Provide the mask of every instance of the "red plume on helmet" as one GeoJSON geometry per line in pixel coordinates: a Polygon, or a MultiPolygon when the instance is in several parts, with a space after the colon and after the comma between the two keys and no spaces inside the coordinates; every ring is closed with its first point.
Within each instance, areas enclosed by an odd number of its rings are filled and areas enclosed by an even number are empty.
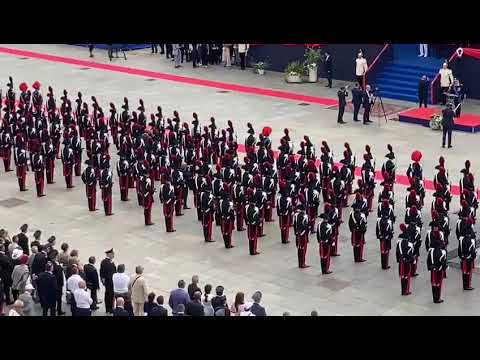
{"type": "Polygon", "coordinates": [[[35,81],[33,85],[32,86],[35,90],[39,90],[41,86],[40,82],[39,81],[35,81]]]}
{"type": "Polygon", "coordinates": [[[332,169],[332,170],[334,173],[338,173],[339,170],[337,166],[335,164],[332,169]]]}
{"type": "Polygon", "coordinates": [[[410,197],[416,197],[417,193],[416,195],[416,190],[412,189],[409,194],[410,197]]]}
{"type": "Polygon", "coordinates": [[[436,199],[436,206],[441,206],[444,202],[444,200],[440,197],[436,199]]]}
{"type": "Polygon", "coordinates": [[[438,219],[439,215],[437,211],[435,209],[431,211],[431,215],[433,220],[434,220],[438,219]]]}
{"type": "Polygon", "coordinates": [[[469,226],[473,225],[474,221],[472,218],[472,217],[469,216],[466,220],[467,225],[471,225],[469,226]]]}
{"type": "Polygon", "coordinates": [[[246,193],[248,199],[252,199],[254,195],[254,190],[251,188],[247,188],[246,193]]]}
{"type": "Polygon", "coordinates": [[[439,160],[439,164],[440,166],[444,166],[445,160],[443,156],[440,156],[439,160]]]}
{"type": "Polygon", "coordinates": [[[402,232],[402,233],[406,232],[407,228],[407,226],[403,223],[401,224],[400,225],[400,229],[402,232]]]}
{"type": "Polygon", "coordinates": [[[270,136],[272,132],[272,128],[270,127],[264,127],[262,131],[262,135],[266,137],[270,136]]]}
{"type": "Polygon", "coordinates": [[[442,188],[441,184],[437,183],[436,182],[435,189],[437,191],[441,191],[442,189],[442,188]]]}
{"type": "Polygon", "coordinates": [[[253,181],[256,186],[260,186],[262,181],[262,178],[260,174],[256,174],[253,179],[253,181]]]}
{"type": "Polygon", "coordinates": [[[28,85],[24,82],[23,82],[19,85],[19,89],[23,92],[26,92],[28,89],[28,85]]]}
{"type": "Polygon", "coordinates": [[[279,188],[282,190],[286,188],[287,188],[287,184],[286,180],[283,179],[279,181],[279,188]]]}
{"type": "Polygon", "coordinates": [[[227,183],[223,183],[223,190],[227,192],[231,191],[230,190],[230,185],[227,183]]]}
{"type": "Polygon", "coordinates": [[[324,205],[324,211],[326,212],[330,210],[331,210],[332,206],[330,203],[326,202],[324,205]]]}
{"type": "Polygon", "coordinates": [[[462,208],[464,208],[468,207],[468,203],[465,199],[461,201],[462,208]]]}
{"type": "Polygon", "coordinates": [[[412,205],[410,209],[410,213],[415,216],[419,213],[418,212],[416,205],[412,205]]]}
{"type": "Polygon", "coordinates": [[[355,197],[355,199],[359,201],[363,199],[363,197],[361,193],[360,192],[356,192],[355,197]]]}
{"type": "Polygon", "coordinates": [[[309,172],[307,176],[309,181],[313,181],[315,178],[315,174],[313,172],[309,172]]]}
{"type": "Polygon", "coordinates": [[[309,160],[307,164],[307,167],[308,171],[314,172],[316,171],[316,167],[315,162],[314,160],[309,160]]]}
{"type": "Polygon", "coordinates": [[[423,154],[419,151],[417,150],[413,152],[411,156],[411,160],[415,162],[420,162],[423,156],[423,154]]]}

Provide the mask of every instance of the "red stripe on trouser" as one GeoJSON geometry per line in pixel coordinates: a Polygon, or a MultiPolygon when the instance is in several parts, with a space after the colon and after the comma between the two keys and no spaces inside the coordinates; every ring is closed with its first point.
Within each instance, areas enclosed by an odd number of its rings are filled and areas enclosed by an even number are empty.
{"type": "Polygon", "coordinates": [[[171,203],[167,204],[164,203],[163,206],[163,214],[165,218],[165,222],[166,230],[167,232],[171,232],[174,230],[173,225],[174,206],[171,203]]]}
{"type": "Polygon", "coordinates": [[[402,259],[400,259],[399,266],[399,275],[401,279],[401,284],[402,296],[411,291],[410,290],[411,275],[412,271],[411,268],[411,264],[407,263],[402,259]]]}
{"type": "Polygon", "coordinates": [[[128,201],[128,188],[129,190],[128,183],[128,176],[120,176],[119,179],[119,184],[121,197],[121,201],[128,201]]]}
{"type": "Polygon", "coordinates": [[[257,251],[258,231],[258,225],[247,225],[247,236],[249,240],[249,247],[250,255],[254,255],[257,251]]]}
{"type": "Polygon", "coordinates": [[[106,189],[102,189],[102,199],[104,203],[104,207],[105,215],[106,215],[108,216],[112,214],[112,189],[110,188],[106,189]]]}
{"type": "Polygon", "coordinates": [[[338,254],[338,227],[339,226],[335,225],[332,230],[334,234],[333,235],[333,240],[331,244],[331,252],[330,252],[332,256],[337,256],[338,254]]]}
{"type": "Polygon", "coordinates": [[[281,234],[281,239],[282,243],[287,243],[289,240],[290,217],[288,214],[287,215],[283,215],[279,217],[279,222],[281,234]]]}
{"type": "Polygon", "coordinates": [[[433,300],[436,301],[440,300],[441,296],[441,292],[444,275],[444,271],[442,270],[432,270],[431,273],[431,278],[432,290],[433,300]]]}
{"type": "Polygon", "coordinates": [[[226,219],[222,218],[222,226],[221,224],[224,242],[226,247],[228,247],[232,245],[232,233],[234,225],[234,220],[232,219],[226,219]]]}
{"type": "Polygon", "coordinates": [[[181,216],[182,214],[183,196],[183,190],[181,187],[177,187],[175,190],[175,195],[176,199],[175,204],[175,210],[176,216],[181,216]]]}
{"type": "Polygon", "coordinates": [[[213,220],[211,211],[207,213],[204,213],[202,217],[202,224],[205,242],[209,242],[213,239],[211,239],[212,229],[212,224],[213,220]]]}
{"type": "Polygon", "coordinates": [[[237,231],[241,231],[244,230],[244,216],[245,208],[243,203],[237,202],[236,205],[236,227],[237,231]]]}
{"type": "Polygon", "coordinates": [[[305,261],[308,243],[308,232],[304,232],[306,233],[303,235],[296,235],[296,239],[298,250],[298,260],[299,266],[300,268],[305,266],[305,261]]]}
{"type": "Polygon", "coordinates": [[[35,173],[35,177],[37,196],[39,197],[43,195],[44,193],[44,175],[43,170],[41,171],[36,171],[35,173]]]}
{"type": "Polygon", "coordinates": [[[54,160],[47,160],[46,163],[46,172],[47,184],[52,184],[54,179],[54,173],[55,165],[54,160]]]}
{"type": "Polygon", "coordinates": [[[319,252],[321,263],[322,273],[325,273],[329,271],[331,258],[330,254],[331,252],[331,245],[326,242],[320,242],[319,247],[319,252]]]}
{"type": "Polygon", "coordinates": [[[472,272],[472,271],[474,267],[474,260],[468,260],[465,259],[461,260],[461,266],[463,278],[463,285],[464,289],[471,288],[472,272]]]}
{"type": "Polygon", "coordinates": [[[144,199],[142,196],[142,202],[144,209],[145,226],[146,225],[152,225],[151,214],[153,202],[153,196],[152,194],[148,194],[144,199]]]}
{"type": "Polygon", "coordinates": [[[86,193],[88,202],[88,206],[90,211],[95,211],[96,209],[96,187],[94,186],[86,186],[86,193]]]}

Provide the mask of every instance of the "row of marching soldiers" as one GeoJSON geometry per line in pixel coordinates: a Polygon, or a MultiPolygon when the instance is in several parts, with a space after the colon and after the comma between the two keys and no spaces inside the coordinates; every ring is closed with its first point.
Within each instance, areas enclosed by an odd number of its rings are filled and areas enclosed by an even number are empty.
{"type": "MultiPolygon", "coordinates": [[[[407,171],[410,184],[405,200],[406,206],[405,221],[400,226],[401,233],[397,244],[396,253],[401,281],[401,295],[411,295],[411,278],[417,276],[417,265],[422,243],[421,232],[423,224],[421,213],[424,208],[425,191],[424,186],[423,170],[420,162],[423,155],[416,150],[411,156],[412,162],[407,171]]],[[[452,197],[450,192],[451,186],[445,164],[445,159],[440,156],[433,182],[435,188],[434,197],[430,208],[431,220],[425,240],[427,267],[431,274],[432,295],[434,303],[442,303],[441,294],[443,282],[446,277],[447,263],[447,248],[449,244],[450,230],[450,218],[449,214],[452,197]]],[[[471,284],[476,254],[476,236],[474,228],[478,204],[473,175],[470,171],[471,162],[467,160],[462,171],[463,176],[460,182],[460,209],[455,231],[458,242],[458,257],[460,258],[464,290],[473,290],[471,284]]]]}
{"type": "Polygon", "coordinates": [[[113,176],[110,166],[109,144],[107,125],[101,108],[93,96],[93,114],[89,114],[88,105],[82,101],[82,94],[78,92],[77,106],[74,110],[66,90],[63,91],[62,102],[58,108],[52,87],[48,87],[47,100],[45,104],[41,91],[41,85],[37,80],[32,86],[33,94],[26,83],[21,83],[19,87],[21,92],[17,100],[12,77],[10,76],[4,106],[0,134],[1,155],[6,172],[11,171],[11,163],[12,147],[18,182],[20,191],[27,191],[27,174],[30,168],[34,175],[37,196],[42,197],[46,195],[45,179],[47,184],[55,184],[56,160],[61,159],[66,187],[68,189],[74,188],[73,181],[74,176],[81,177],[86,186],[89,209],[94,212],[96,205],[96,186],[98,181],[102,190],[102,195],[106,215],[112,215],[112,196],[113,176]],[[85,138],[88,158],[85,162],[88,166],[82,173],[82,138],[85,138]]]}

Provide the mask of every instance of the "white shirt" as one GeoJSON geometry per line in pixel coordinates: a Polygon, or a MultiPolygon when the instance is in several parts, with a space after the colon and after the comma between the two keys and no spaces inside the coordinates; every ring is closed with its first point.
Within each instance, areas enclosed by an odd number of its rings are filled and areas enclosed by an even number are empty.
{"type": "Polygon", "coordinates": [[[8,316],[21,316],[21,315],[17,313],[15,309],[11,309],[8,314],[8,316]]]}
{"type": "Polygon", "coordinates": [[[362,76],[366,73],[368,69],[367,60],[364,58],[357,58],[356,61],[356,75],[358,76],[362,76]]]}
{"type": "Polygon", "coordinates": [[[115,273],[112,278],[113,282],[114,289],[114,293],[127,293],[128,291],[128,285],[130,280],[129,276],[124,273],[115,273]]]}
{"type": "Polygon", "coordinates": [[[452,83],[453,85],[453,74],[451,69],[443,69],[443,68],[439,70],[441,87],[449,87],[452,83]]]}
{"type": "Polygon", "coordinates": [[[84,289],[77,288],[74,292],[75,303],[77,308],[88,309],[89,309],[93,301],[89,293],[84,289]]]}
{"type": "Polygon", "coordinates": [[[79,282],[83,280],[78,274],[75,274],[71,276],[70,277],[67,281],[67,290],[68,290],[73,293],[79,288],[79,282]]]}
{"type": "Polygon", "coordinates": [[[246,53],[249,49],[249,44],[238,44],[238,52],[241,53],[246,53]]]}

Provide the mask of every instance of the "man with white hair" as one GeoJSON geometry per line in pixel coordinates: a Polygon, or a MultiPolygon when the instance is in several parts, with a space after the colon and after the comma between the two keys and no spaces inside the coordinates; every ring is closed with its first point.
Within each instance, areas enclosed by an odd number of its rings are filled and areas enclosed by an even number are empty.
{"type": "Polygon", "coordinates": [[[91,310],[90,308],[93,302],[91,297],[86,288],[86,281],[82,280],[78,282],[78,287],[73,293],[75,301],[76,307],[75,316],[91,316],[91,310]]]}
{"type": "Polygon", "coordinates": [[[20,300],[16,300],[13,305],[13,306],[10,310],[8,316],[23,316],[23,309],[24,305],[22,301],[20,300]]]}
{"type": "Polygon", "coordinates": [[[79,274],[79,270],[77,265],[72,265],[72,275],[68,278],[67,283],[67,288],[66,286],[68,296],[71,300],[71,310],[72,316],[75,316],[76,308],[75,298],[74,294],[76,290],[80,288],[80,282],[84,281],[83,280],[79,274]]]}
{"type": "Polygon", "coordinates": [[[136,266],[136,274],[131,277],[129,285],[128,285],[131,296],[131,300],[133,305],[134,316],[144,316],[145,314],[144,309],[144,305],[148,294],[148,290],[145,278],[144,279],[143,272],[144,270],[142,266],[136,266]]]}

